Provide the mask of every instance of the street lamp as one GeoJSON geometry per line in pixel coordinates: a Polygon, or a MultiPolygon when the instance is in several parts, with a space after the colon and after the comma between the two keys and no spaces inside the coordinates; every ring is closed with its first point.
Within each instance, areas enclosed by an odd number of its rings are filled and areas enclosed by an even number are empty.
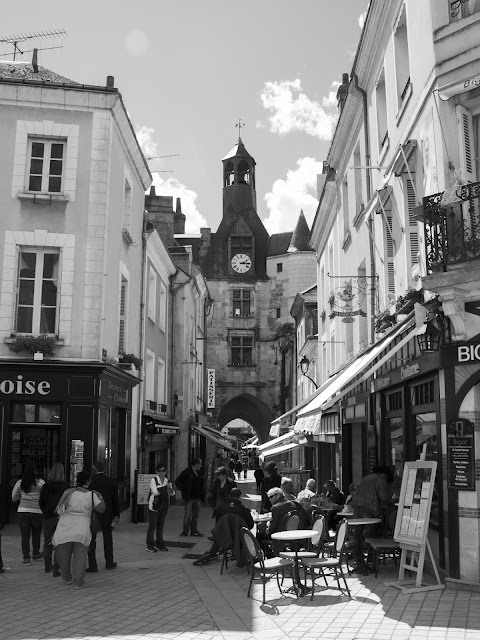
{"type": "Polygon", "coordinates": [[[433,323],[433,322],[427,319],[425,322],[426,326],[426,329],[424,333],[417,335],[417,341],[419,349],[422,354],[435,352],[439,350],[441,337],[441,332],[433,323]]]}
{"type": "Polygon", "coordinates": [[[303,376],[309,379],[315,387],[315,389],[318,389],[318,385],[316,383],[307,373],[309,369],[310,364],[310,360],[304,355],[300,361],[299,363],[301,371],[303,376]]]}

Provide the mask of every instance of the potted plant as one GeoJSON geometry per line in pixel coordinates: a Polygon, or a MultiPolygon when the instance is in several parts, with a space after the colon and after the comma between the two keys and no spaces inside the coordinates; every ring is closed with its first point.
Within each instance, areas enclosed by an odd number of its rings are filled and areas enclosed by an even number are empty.
{"type": "Polygon", "coordinates": [[[140,370],[142,362],[143,362],[141,358],[139,358],[133,354],[129,354],[124,352],[120,352],[118,357],[119,359],[119,364],[128,364],[132,365],[136,370],[140,370]]]}
{"type": "Polygon", "coordinates": [[[391,315],[389,309],[378,315],[375,321],[375,333],[381,333],[395,324],[396,319],[394,315],[391,315]]]}
{"type": "Polygon", "coordinates": [[[16,353],[26,352],[32,354],[35,359],[43,359],[43,356],[51,357],[55,355],[54,348],[57,342],[55,337],[45,334],[41,334],[38,336],[19,334],[17,334],[9,346],[10,350],[16,353]],[[35,357],[35,354],[42,354],[42,357],[35,357]]]}

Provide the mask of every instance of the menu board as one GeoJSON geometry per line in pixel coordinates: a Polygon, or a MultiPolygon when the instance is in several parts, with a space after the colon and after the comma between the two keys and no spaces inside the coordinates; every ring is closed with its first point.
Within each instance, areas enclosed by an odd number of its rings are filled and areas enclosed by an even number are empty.
{"type": "Polygon", "coordinates": [[[398,542],[420,546],[425,545],[429,526],[430,514],[437,465],[436,461],[417,461],[405,463],[397,517],[394,535],[394,539],[398,542]]]}
{"type": "Polygon", "coordinates": [[[150,485],[151,479],[157,475],[155,474],[137,474],[137,505],[148,505],[149,494],[150,490],[150,485]]]}
{"type": "Polygon", "coordinates": [[[469,420],[463,419],[459,419],[447,426],[447,487],[450,489],[458,489],[470,491],[475,491],[475,460],[474,437],[474,426],[469,420]]]}

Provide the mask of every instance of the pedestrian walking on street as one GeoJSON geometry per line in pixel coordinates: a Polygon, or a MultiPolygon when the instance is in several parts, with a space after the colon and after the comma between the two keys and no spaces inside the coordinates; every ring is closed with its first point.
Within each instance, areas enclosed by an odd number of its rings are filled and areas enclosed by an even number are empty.
{"type": "Polygon", "coordinates": [[[257,492],[260,492],[262,488],[262,484],[264,477],[264,473],[262,468],[258,465],[254,471],[254,475],[256,482],[256,486],[257,492]]]}
{"type": "Polygon", "coordinates": [[[164,552],[168,551],[163,538],[163,530],[165,521],[169,506],[170,496],[175,494],[174,488],[166,476],[166,465],[158,464],[156,470],[157,475],[151,479],[148,507],[149,526],[148,527],[146,541],[146,550],[150,552],[162,551],[164,552]]]}
{"type": "MultiPolygon", "coordinates": [[[[102,531],[105,561],[107,570],[112,570],[116,568],[117,564],[113,559],[113,537],[112,532],[118,521],[120,516],[118,489],[116,482],[111,478],[105,474],[105,463],[101,460],[97,460],[93,466],[93,475],[89,486],[91,490],[99,493],[102,497],[105,504],[105,510],[97,518],[97,523],[98,529],[102,531]]],[[[97,530],[94,526],[92,530],[92,537],[88,554],[88,567],[87,572],[98,572],[96,557],[96,542],[97,530]]]]}
{"type": "Polygon", "coordinates": [[[39,504],[43,514],[43,529],[44,539],[43,554],[45,566],[45,573],[53,572],[53,577],[59,577],[60,573],[58,561],[53,552],[52,540],[59,518],[56,509],[59,502],[65,490],[69,488],[69,484],[65,480],[65,474],[63,464],[57,461],[53,466],[48,476],[47,480],[40,491],[39,504]]]}
{"type": "Polygon", "coordinates": [[[242,466],[243,466],[244,481],[245,480],[247,479],[248,466],[248,462],[246,461],[244,461],[242,466]]]}
{"type": "Polygon", "coordinates": [[[58,559],[62,579],[66,585],[73,584],[75,589],[83,589],[90,542],[92,537],[91,528],[91,519],[94,511],[99,514],[105,512],[105,504],[100,492],[89,490],[90,472],[82,471],[77,474],[77,486],[64,492],[57,507],[57,511],[60,517],[53,538],[53,544],[55,548],[55,554],[58,559]]]}
{"type": "Polygon", "coordinates": [[[235,470],[237,474],[239,481],[241,478],[241,474],[243,467],[242,462],[239,460],[238,459],[235,465],[235,470]]]}
{"type": "Polygon", "coordinates": [[[200,472],[202,461],[199,457],[191,460],[191,465],[182,471],[175,481],[176,487],[181,491],[185,506],[183,525],[183,529],[180,536],[188,536],[189,529],[192,536],[203,537],[203,534],[199,533],[197,528],[201,502],[205,500],[205,485],[203,477],[200,472]]]}
{"type": "Polygon", "coordinates": [[[40,551],[40,544],[43,521],[42,512],[39,502],[41,488],[44,484],[43,480],[37,477],[35,466],[33,463],[26,463],[21,480],[17,481],[12,491],[12,500],[19,503],[17,514],[17,519],[19,524],[21,535],[21,544],[23,556],[23,564],[29,566],[32,564],[31,559],[36,560],[40,559],[44,556],[40,551]],[[30,537],[32,541],[32,557],[30,554],[30,537]]]}

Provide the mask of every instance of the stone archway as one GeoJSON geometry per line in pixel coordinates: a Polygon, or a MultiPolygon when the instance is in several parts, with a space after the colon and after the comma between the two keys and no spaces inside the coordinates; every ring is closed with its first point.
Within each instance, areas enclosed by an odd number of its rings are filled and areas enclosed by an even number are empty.
{"type": "Polygon", "coordinates": [[[241,394],[229,400],[219,412],[217,423],[220,430],[231,421],[238,418],[243,420],[251,425],[259,439],[259,443],[263,443],[267,441],[269,436],[270,424],[274,417],[268,406],[263,402],[257,398],[249,394],[241,394]]]}

